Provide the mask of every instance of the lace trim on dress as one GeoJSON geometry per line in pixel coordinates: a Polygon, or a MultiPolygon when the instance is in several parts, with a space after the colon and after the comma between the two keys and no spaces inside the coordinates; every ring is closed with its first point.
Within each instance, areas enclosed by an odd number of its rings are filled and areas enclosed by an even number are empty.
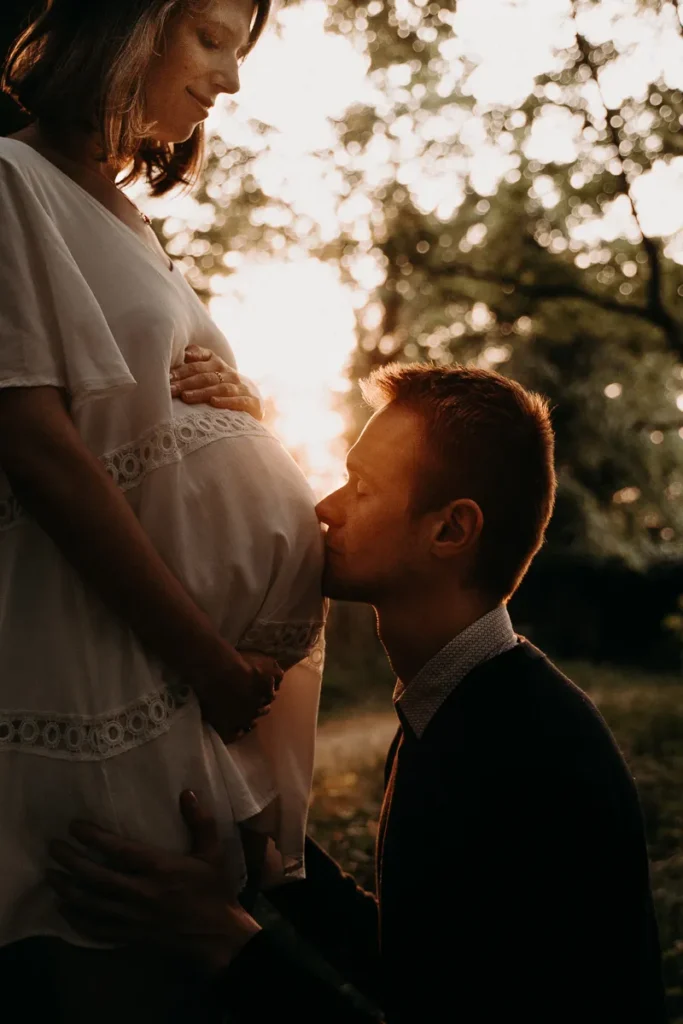
{"type": "MultiPolygon", "coordinates": [[[[213,410],[209,412],[201,407],[190,410],[181,417],[157,426],[132,443],[100,456],[100,460],[109,474],[120,489],[126,491],[139,485],[148,474],[161,467],[179,461],[192,452],[214,441],[233,436],[248,435],[274,437],[268,430],[249,415],[225,410],[213,410]]],[[[6,492],[5,496],[0,498],[0,532],[10,529],[28,518],[15,496],[10,492],[6,492]]]]}
{"type": "Polygon", "coordinates": [[[282,668],[288,668],[304,660],[313,665],[322,665],[324,654],[323,632],[324,622],[320,621],[286,622],[277,622],[262,620],[256,620],[247,632],[243,635],[238,644],[239,649],[259,651],[278,660],[282,668]]]}
{"type": "Polygon", "coordinates": [[[49,712],[32,712],[22,711],[0,712],[0,750],[20,750],[50,757],[81,761],[98,761],[112,757],[152,740],[169,730],[173,716],[190,702],[192,696],[189,686],[177,687],[166,687],[148,694],[124,708],[94,716],[56,715],[49,712]]]}
{"type": "MultiPolygon", "coordinates": [[[[47,711],[0,710],[0,750],[19,750],[40,755],[79,761],[97,761],[112,757],[157,738],[171,728],[172,718],[194,699],[190,687],[171,684],[145,695],[125,707],[91,716],[55,714],[47,711]]],[[[321,671],[324,650],[322,622],[269,622],[264,620],[255,622],[239,643],[239,648],[257,650],[275,657],[285,669],[303,661],[321,671]]]]}
{"type": "Polygon", "coordinates": [[[132,443],[100,457],[101,461],[116,484],[125,491],[138,485],[144,477],[154,470],[168,464],[181,461],[184,456],[214,441],[232,436],[249,435],[272,437],[268,430],[247,414],[196,408],[180,418],[158,426],[132,443]]]}

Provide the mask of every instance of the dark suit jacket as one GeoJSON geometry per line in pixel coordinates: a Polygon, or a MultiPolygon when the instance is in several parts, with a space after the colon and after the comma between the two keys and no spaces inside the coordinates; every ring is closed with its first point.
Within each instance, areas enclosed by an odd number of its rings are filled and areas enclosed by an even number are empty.
{"type": "MultiPolygon", "coordinates": [[[[605,723],[590,700],[529,643],[525,642],[477,668],[452,691],[419,740],[403,721],[389,755],[377,855],[378,900],[362,890],[313,842],[307,844],[307,880],[282,887],[268,897],[353,985],[379,1002],[390,1024],[442,1021],[494,1024],[518,1020],[527,1024],[664,1024],[666,1016],[642,818],[634,781],[605,723]]],[[[341,996],[286,959],[264,933],[246,947],[223,978],[226,1008],[242,1006],[250,1020],[270,1020],[276,1013],[298,1021],[332,1022],[369,1020],[346,1004],[341,996]]]]}

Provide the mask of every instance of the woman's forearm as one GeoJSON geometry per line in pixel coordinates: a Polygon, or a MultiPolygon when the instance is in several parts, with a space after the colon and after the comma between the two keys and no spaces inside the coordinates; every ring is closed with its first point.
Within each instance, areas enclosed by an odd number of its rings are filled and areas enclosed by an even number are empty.
{"type": "Polygon", "coordinates": [[[53,387],[0,391],[0,461],[19,500],[98,595],[131,628],[149,651],[177,670],[193,685],[225,675],[237,657],[232,648],[223,641],[206,614],[199,608],[161,558],[125,498],[95,456],[84,445],[69,416],[61,393],[53,387]]]}

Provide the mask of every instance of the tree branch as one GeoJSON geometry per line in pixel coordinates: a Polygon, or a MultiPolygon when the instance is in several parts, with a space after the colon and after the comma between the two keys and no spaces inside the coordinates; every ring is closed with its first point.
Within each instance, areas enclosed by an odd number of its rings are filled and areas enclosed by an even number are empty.
{"type": "MultiPolygon", "coordinates": [[[[620,161],[621,171],[615,176],[617,181],[617,191],[626,197],[629,203],[633,217],[640,233],[642,248],[647,258],[649,273],[646,289],[646,307],[649,320],[663,330],[670,348],[679,358],[683,353],[683,339],[677,323],[669,313],[664,303],[662,292],[662,272],[660,248],[656,240],[646,235],[643,229],[627,175],[620,161]]],[[[619,155],[622,140],[619,128],[614,124],[614,119],[620,116],[620,111],[610,108],[605,101],[599,78],[599,70],[592,57],[591,50],[587,40],[577,32],[576,40],[584,62],[592,77],[604,108],[609,136],[619,155]]]]}
{"type": "Polygon", "coordinates": [[[651,432],[658,431],[664,433],[675,430],[677,431],[683,428],[683,419],[679,419],[675,421],[646,421],[642,420],[636,421],[632,424],[632,429],[638,431],[647,430],[651,432]]]}
{"type": "Polygon", "coordinates": [[[571,283],[543,284],[526,283],[511,275],[498,274],[491,271],[482,270],[460,263],[449,262],[435,268],[429,268],[429,274],[433,277],[453,276],[466,278],[470,280],[488,283],[504,288],[511,288],[538,300],[555,299],[578,299],[611,313],[639,318],[658,327],[662,326],[651,318],[651,312],[647,306],[625,303],[589,291],[571,283]]]}

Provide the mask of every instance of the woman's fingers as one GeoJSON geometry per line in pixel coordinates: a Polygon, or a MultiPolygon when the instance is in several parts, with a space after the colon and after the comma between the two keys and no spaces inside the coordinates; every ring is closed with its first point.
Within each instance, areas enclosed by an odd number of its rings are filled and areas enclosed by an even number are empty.
{"type": "Polygon", "coordinates": [[[220,364],[212,366],[211,359],[207,362],[189,362],[183,367],[178,367],[172,371],[170,380],[171,386],[183,391],[188,388],[199,387],[199,383],[195,384],[194,381],[201,382],[205,385],[216,384],[228,384],[239,387],[244,387],[239,375],[232,370],[221,369],[220,364]]]}
{"type": "Polygon", "coordinates": [[[185,363],[175,367],[171,370],[169,376],[172,383],[182,381],[203,375],[214,374],[214,383],[216,379],[215,374],[220,373],[223,382],[240,383],[240,378],[238,373],[217,356],[210,354],[210,358],[185,363]]]}
{"type": "Polygon", "coordinates": [[[225,385],[221,384],[193,390],[184,391],[177,396],[187,404],[196,404],[207,403],[215,408],[247,413],[257,420],[263,419],[263,409],[260,400],[253,395],[245,393],[245,388],[238,388],[233,385],[225,385]]]}
{"type": "Polygon", "coordinates": [[[195,345],[186,346],[184,357],[186,363],[190,362],[207,361],[214,358],[214,354],[211,350],[195,345]]]}
{"type": "Polygon", "coordinates": [[[249,413],[256,420],[263,420],[264,409],[260,399],[245,384],[237,372],[208,350],[197,346],[190,346],[186,351],[186,362],[182,365],[174,368],[170,374],[170,388],[172,397],[179,398],[187,404],[210,404],[215,408],[249,413]]]}
{"type": "MultiPolygon", "coordinates": [[[[214,398],[227,399],[233,401],[237,401],[242,397],[247,398],[247,396],[234,394],[235,389],[233,385],[213,385],[184,391],[177,395],[181,400],[187,403],[208,403],[214,398]]],[[[249,401],[254,401],[252,397],[249,401]]],[[[244,408],[242,405],[238,408],[244,408]]]]}
{"type": "Polygon", "coordinates": [[[211,371],[202,373],[180,381],[171,382],[171,393],[175,396],[179,396],[197,391],[220,388],[222,394],[228,395],[245,394],[250,394],[242,383],[228,379],[227,374],[217,371],[211,371]]]}
{"type": "Polygon", "coordinates": [[[196,361],[182,364],[171,369],[169,376],[171,383],[178,382],[210,372],[220,371],[221,367],[218,360],[213,357],[206,360],[196,361]]]}

